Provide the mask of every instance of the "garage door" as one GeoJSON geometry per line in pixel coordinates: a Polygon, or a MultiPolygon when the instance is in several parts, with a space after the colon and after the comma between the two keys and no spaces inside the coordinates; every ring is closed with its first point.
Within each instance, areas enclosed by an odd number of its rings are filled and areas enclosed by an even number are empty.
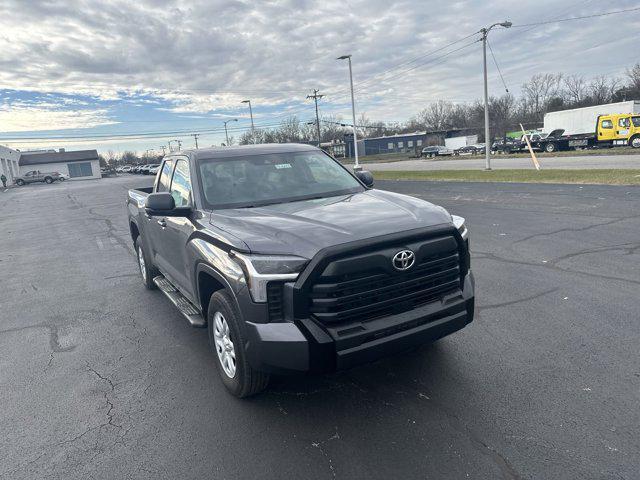
{"type": "Polygon", "coordinates": [[[91,162],[76,163],[67,164],[69,175],[71,178],[80,177],[93,176],[91,162]]]}

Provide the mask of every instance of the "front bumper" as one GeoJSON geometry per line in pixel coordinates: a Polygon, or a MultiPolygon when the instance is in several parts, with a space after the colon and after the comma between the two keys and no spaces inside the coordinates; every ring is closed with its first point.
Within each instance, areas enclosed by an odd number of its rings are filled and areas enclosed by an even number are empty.
{"type": "Polygon", "coordinates": [[[330,327],[321,324],[312,318],[297,319],[293,322],[275,323],[260,323],[246,322],[246,353],[251,366],[260,371],[279,374],[310,372],[327,372],[349,368],[363,363],[367,363],[403,350],[436,340],[463,328],[474,319],[474,276],[470,270],[465,277],[462,290],[436,301],[396,315],[378,318],[362,324],[330,327]]]}

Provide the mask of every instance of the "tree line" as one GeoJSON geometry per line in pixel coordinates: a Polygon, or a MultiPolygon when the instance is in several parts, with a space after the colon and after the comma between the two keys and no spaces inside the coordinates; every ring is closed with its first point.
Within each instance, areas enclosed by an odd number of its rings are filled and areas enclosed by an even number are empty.
{"type": "MultiPolygon", "coordinates": [[[[527,130],[542,127],[543,116],[549,112],[628,100],[640,100],[640,62],[626,70],[625,74],[619,77],[600,75],[590,78],[578,74],[545,73],[535,74],[522,84],[520,93],[517,97],[510,93],[489,98],[489,107],[492,134],[496,137],[503,137],[507,132],[518,130],[520,122],[527,130]]],[[[372,121],[363,113],[357,120],[358,138],[369,138],[420,131],[439,131],[462,129],[476,133],[483,139],[484,119],[484,103],[479,100],[469,103],[456,103],[441,100],[428,104],[416,115],[405,122],[372,121]]],[[[237,144],[263,143],[317,143],[317,128],[315,122],[301,121],[296,115],[283,120],[277,128],[248,130],[239,136],[237,144]]],[[[344,121],[338,116],[329,115],[320,118],[320,142],[342,141],[345,134],[351,132],[351,121],[344,121]]],[[[159,163],[163,155],[148,152],[141,156],[132,151],[125,151],[118,155],[109,150],[105,155],[101,155],[101,166],[148,163],[159,163]]],[[[233,136],[228,143],[232,145],[237,142],[233,136]]]]}
{"type": "MultiPolygon", "coordinates": [[[[577,74],[567,75],[560,73],[535,74],[521,86],[521,94],[517,97],[510,93],[489,98],[489,109],[492,133],[497,137],[503,137],[508,131],[518,130],[521,122],[526,129],[542,128],[543,116],[549,112],[628,100],[640,100],[640,62],[619,77],[600,75],[590,78],[577,74]]],[[[455,129],[466,129],[477,132],[482,139],[484,126],[484,103],[480,100],[465,104],[439,100],[428,105],[416,115],[405,122],[392,122],[372,121],[362,114],[357,121],[359,138],[368,138],[420,131],[439,131],[455,129]]],[[[317,143],[317,131],[315,122],[301,122],[295,115],[282,122],[277,128],[246,131],[239,138],[239,144],[299,142],[317,143]]],[[[324,116],[320,120],[321,142],[340,140],[352,129],[340,117],[324,116]]]]}

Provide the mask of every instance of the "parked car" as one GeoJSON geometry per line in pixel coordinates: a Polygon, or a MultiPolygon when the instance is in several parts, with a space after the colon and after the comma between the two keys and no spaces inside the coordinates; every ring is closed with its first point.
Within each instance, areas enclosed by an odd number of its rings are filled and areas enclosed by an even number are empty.
{"type": "Polygon", "coordinates": [[[59,181],[63,181],[71,179],[69,178],[71,177],[67,174],[63,173],[58,173],[59,178],[58,179],[59,181]]]}
{"type": "Polygon", "coordinates": [[[117,175],[115,168],[111,167],[102,167],[101,169],[100,167],[101,176],[104,177],[114,176],[117,175]]]}
{"type": "Polygon", "coordinates": [[[421,154],[422,157],[426,157],[430,158],[438,156],[448,156],[453,155],[453,150],[447,147],[443,146],[429,146],[422,149],[421,154]]]}
{"type": "Polygon", "coordinates": [[[444,208],[417,198],[373,188],[373,176],[367,171],[353,172],[315,146],[295,144],[269,144],[183,151],[165,156],[154,187],[129,190],[127,200],[129,226],[143,283],[148,289],[159,288],[193,327],[208,327],[209,342],[222,383],[234,396],[247,397],[267,387],[270,374],[335,371],[368,362],[447,336],[472,322],[474,314],[474,281],[470,266],[468,231],[463,218],[450,215],[444,208]]]}
{"type": "Polygon", "coordinates": [[[469,145],[454,149],[453,154],[457,156],[462,155],[475,155],[479,153],[481,151],[474,145],[469,145]]]}
{"type": "Polygon", "coordinates": [[[151,164],[148,170],[148,174],[152,175],[156,175],[159,169],[160,164],[151,164]]]}
{"type": "Polygon", "coordinates": [[[132,169],[133,168],[129,165],[126,165],[121,167],[121,172],[124,173],[130,173],[132,169]]]}
{"type": "Polygon", "coordinates": [[[44,173],[37,170],[27,172],[23,175],[16,177],[14,180],[17,185],[20,186],[30,183],[43,182],[49,184],[60,179],[60,174],[57,172],[46,172],[44,173]]]}
{"type": "Polygon", "coordinates": [[[491,149],[493,153],[499,153],[508,154],[521,151],[524,148],[526,148],[526,144],[522,141],[518,139],[507,138],[505,139],[501,139],[493,142],[491,149]]]}

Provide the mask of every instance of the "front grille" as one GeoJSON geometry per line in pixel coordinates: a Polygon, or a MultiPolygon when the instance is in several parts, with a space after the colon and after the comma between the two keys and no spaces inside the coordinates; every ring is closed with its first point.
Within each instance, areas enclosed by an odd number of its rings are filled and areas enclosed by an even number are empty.
{"type": "Polygon", "coordinates": [[[346,274],[330,276],[321,276],[310,290],[309,311],[321,322],[329,324],[357,321],[366,321],[382,316],[400,313],[440,299],[444,295],[448,294],[460,289],[460,256],[457,248],[452,248],[424,256],[407,272],[398,272],[394,270],[357,271],[346,274]]]}

